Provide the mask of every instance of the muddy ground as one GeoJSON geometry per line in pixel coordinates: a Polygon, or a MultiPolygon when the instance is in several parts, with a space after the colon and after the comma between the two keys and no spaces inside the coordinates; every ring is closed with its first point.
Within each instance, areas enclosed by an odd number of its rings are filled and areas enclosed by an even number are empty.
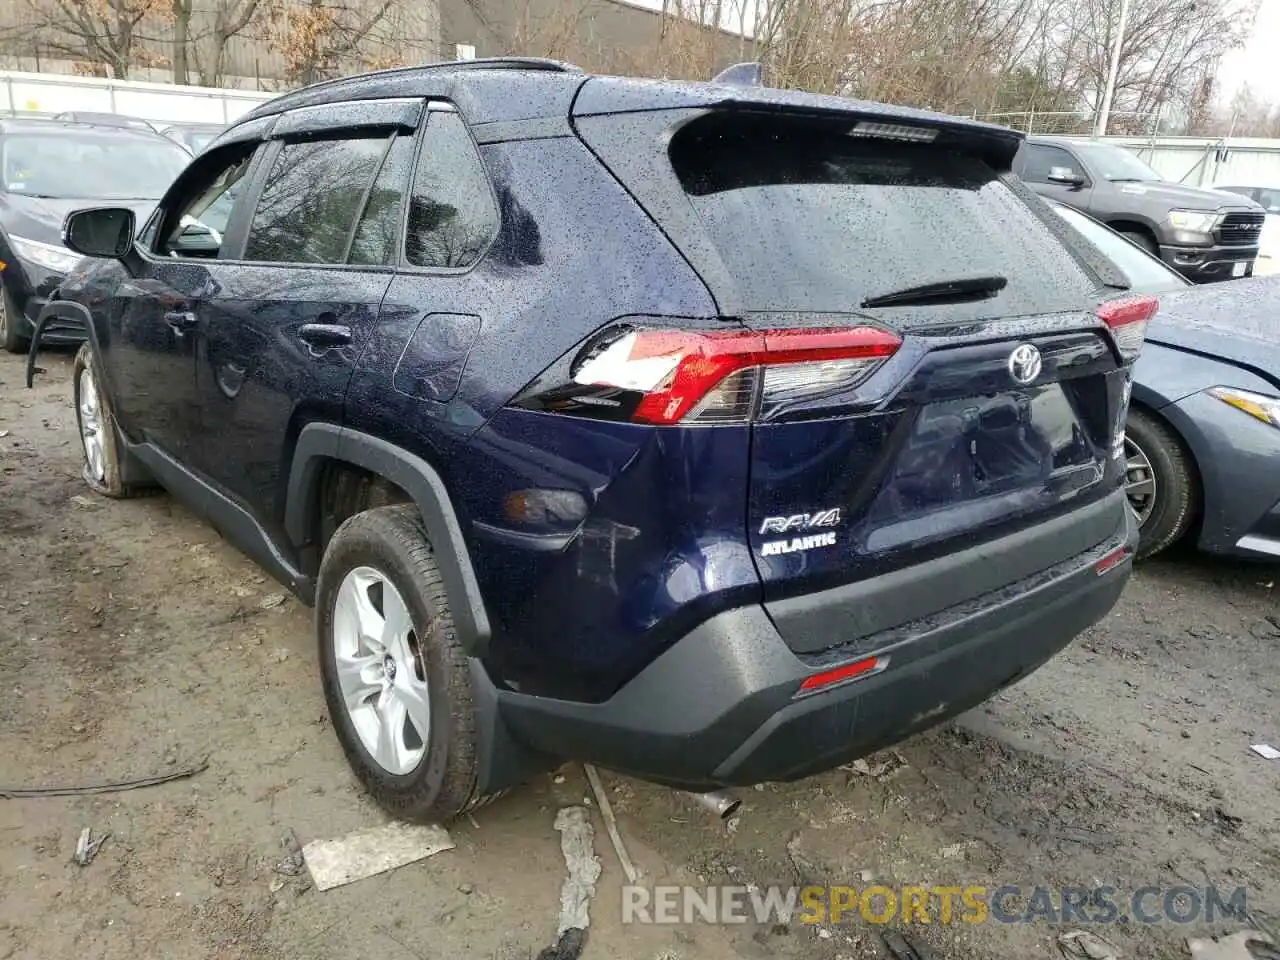
{"type": "MultiPolygon", "coordinates": [[[[388,874],[323,894],[273,873],[284,834],[330,838],[383,820],[350,778],[327,721],[318,683],[310,615],[260,571],[167,496],[109,503],[84,488],[70,397],[70,354],[45,355],[36,390],[23,389],[19,358],[0,357],[0,789],[114,780],[174,771],[208,757],[204,773],[161,786],[105,796],[0,800],[0,958],[522,958],[535,956],[554,936],[563,863],[554,812],[589,791],[579,767],[542,778],[450,827],[457,849],[388,874]],[[83,826],[111,833],[94,862],[82,869],[70,859],[83,826]]],[[[665,790],[605,774],[629,849],[650,883],[741,884],[797,883],[1064,886],[1245,888],[1254,924],[1280,917],[1280,764],[1249,753],[1250,743],[1280,741],[1280,570],[1184,554],[1142,566],[1115,612],[1036,675],[960,721],[912,740],[865,771],[841,770],[800,783],[752,789],[732,830],[665,790]]],[[[857,958],[882,956],[880,929],[852,916],[840,925],[622,925],[620,868],[597,819],[597,849],[603,868],[585,958],[857,958]]],[[[1077,926],[1038,922],[912,927],[941,960],[1028,960],[1057,956],[1056,936],[1077,926]]],[[[1186,935],[1239,929],[1246,921],[1229,919],[1214,924],[1130,923],[1093,928],[1129,958],[1181,957],[1186,935]]]]}

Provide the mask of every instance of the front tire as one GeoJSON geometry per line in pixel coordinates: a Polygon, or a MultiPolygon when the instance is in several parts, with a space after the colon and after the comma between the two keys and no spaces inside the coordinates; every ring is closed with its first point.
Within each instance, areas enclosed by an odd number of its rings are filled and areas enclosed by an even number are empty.
{"type": "Polygon", "coordinates": [[[1128,415],[1125,434],[1126,494],[1139,522],[1140,535],[1137,558],[1145,558],[1163,551],[1182,538],[1195,520],[1200,496],[1198,479],[1192,460],[1180,441],[1166,425],[1144,411],[1131,409],[1128,415]]]}
{"type": "Polygon", "coordinates": [[[367,510],[344,521],[329,541],[321,565],[317,588],[316,619],[323,688],[333,726],[355,775],[380,806],[398,818],[435,823],[448,821],[475,803],[477,735],[468,660],[459,643],[440,574],[415,505],[403,504],[367,510]]]}
{"type": "Polygon", "coordinates": [[[87,484],[98,493],[114,499],[122,499],[143,495],[152,491],[151,487],[125,483],[123,479],[116,423],[110,400],[103,389],[91,343],[85,342],[79,349],[73,365],[74,400],[84,462],[83,475],[87,484]]]}
{"type": "Polygon", "coordinates": [[[19,329],[22,318],[7,289],[0,286],[0,346],[6,351],[12,353],[26,353],[30,345],[30,338],[19,334],[19,329]]]}

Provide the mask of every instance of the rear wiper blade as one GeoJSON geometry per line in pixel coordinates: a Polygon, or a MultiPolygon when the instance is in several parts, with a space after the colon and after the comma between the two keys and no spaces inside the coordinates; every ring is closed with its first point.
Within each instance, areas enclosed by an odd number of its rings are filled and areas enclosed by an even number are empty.
{"type": "Polygon", "coordinates": [[[1008,280],[1002,276],[979,276],[918,285],[864,299],[860,305],[863,309],[894,305],[957,302],[990,298],[1007,286],[1008,280]]]}

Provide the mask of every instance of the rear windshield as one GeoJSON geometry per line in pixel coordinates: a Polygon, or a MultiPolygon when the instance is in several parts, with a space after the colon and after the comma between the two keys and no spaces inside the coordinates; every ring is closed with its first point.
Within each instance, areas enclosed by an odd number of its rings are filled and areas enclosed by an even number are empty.
{"type": "Polygon", "coordinates": [[[1008,282],[997,295],[972,306],[976,316],[1007,316],[1086,309],[1086,299],[1098,283],[1069,254],[1044,223],[981,158],[931,145],[855,138],[844,130],[741,115],[705,118],[688,126],[671,141],[672,166],[751,311],[856,311],[864,299],[918,285],[976,277],[1004,277],[1008,282]]]}

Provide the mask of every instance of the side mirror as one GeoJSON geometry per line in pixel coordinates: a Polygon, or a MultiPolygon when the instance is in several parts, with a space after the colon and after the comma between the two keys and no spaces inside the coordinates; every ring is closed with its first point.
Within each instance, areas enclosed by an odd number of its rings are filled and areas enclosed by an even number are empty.
{"type": "Polygon", "coordinates": [[[1047,178],[1048,182],[1071,186],[1082,186],[1085,182],[1085,178],[1069,167],[1054,166],[1050,170],[1047,178]]]}
{"type": "Polygon", "coordinates": [[[135,233],[135,219],[133,211],[127,208],[97,208],[75,211],[68,215],[63,224],[63,244],[73,251],[87,257],[118,259],[124,259],[133,248],[135,233]]]}

